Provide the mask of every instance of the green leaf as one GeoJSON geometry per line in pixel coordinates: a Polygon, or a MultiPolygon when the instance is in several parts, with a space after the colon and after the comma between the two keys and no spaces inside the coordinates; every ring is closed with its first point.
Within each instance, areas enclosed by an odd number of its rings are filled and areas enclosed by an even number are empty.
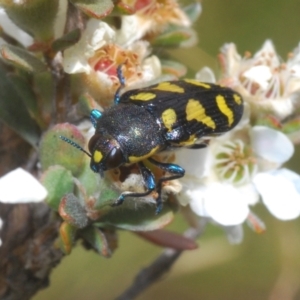
{"type": "Polygon", "coordinates": [[[63,222],[60,227],[59,230],[59,238],[58,245],[65,254],[70,254],[73,246],[75,242],[75,238],[77,230],[78,229],[66,222],[63,222]]]}
{"type": "Polygon", "coordinates": [[[19,134],[23,138],[31,144],[32,146],[37,147],[40,135],[40,131],[35,121],[31,118],[26,106],[23,102],[21,98],[15,89],[15,86],[7,75],[7,71],[3,64],[0,63],[0,119],[19,134]]]}
{"type": "Polygon", "coordinates": [[[282,129],[283,133],[287,134],[288,136],[294,144],[300,144],[300,117],[296,117],[282,124],[282,129]]]}
{"type": "Polygon", "coordinates": [[[102,211],[103,214],[112,209],[111,205],[112,205],[115,200],[117,199],[120,194],[120,192],[116,190],[116,189],[111,182],[105,178],[101,178],[99,183],[97,186],[98,193],[94,204],[93,209],[97,210],[102,211]]]}
{"type": "Polygon", "coordinates": [[[102,109],[99,104],[95,101],[93,97],[86,93],[86,94],[81,95],[79,98],[79,100],[76,106],[77,111],[84,116],[89,116],[92,109],[97,109],[101,111],[102,109]]]}
{"type": "Polygon", "coordinates": [[[86,195],[90,196],[99,195],[101,187],[101,181],[103,181],[98,173],[93,172],[90,167],[90,162],[87,160],[85,160],[85,164],[83,166],[82,171],[77,178],[83,186],[85,190],[86,195]]]}
{"type": "Polygon", "coordinates": [[[6,44],[1,47],[0,50],[1,55],[4,60],[5,61],[13,65],[18,68],[20,68],[26,71],[31,73],[35,72],[36,73],[43,72],[47,71],[47,66],[40,60],[35,56],[29,52],[25,50],[15,46],[9,45],[6,44]]]}
{"type": "Polygon", "coordinates": [[[42,184],[44,185],[48,192],[48,195],[46,201],[51,208],[57,211],[62,197],[66,194],[73,192],[74,188],[74,184],[72,175],[70,171],[61,166],[52,166],[44,173],[41,179],[42,184]]]}
{"type": "Polygon", "coordinates": [[[108,258],[111,257],[112,251],[109,246],[109,244],[105,234],[99,229],[98,228],[93,226],[90,226],[80,231],[80,236],[98,253],[108,258]]]}
{"type": "Polygon", "coordinates": [[[23,102],[27,109],[31,117],[37,121],[40,126],[41,127],[42,127],[44,122],[43,122],[38,106],[38,101],[31,87],[30,82],[23,77],[17,74],[11,74],[9,77],[15,88],[20,98],[22,98],[23,102]]]}
{"type": "Polygon", "coordinates": [[[102,226],[112,226],[123,229],[127,230],[136,231],[149,231],[163,228],[172,221],[174,216],[174,212],[177,208],[177,206],[170,202],[165,202],[162,210],[160,214],[156,215],[155,212],[156,207],[154,203],[146,203],[140,198],[127,198],[122,205],[116,207],[112,207],[103,214],[97,222],[102,226]]]}
{"type": "Polygon", "coordinates": [[[81,173],[84,164],[85,154],[81,151],[69,144],[62,140],[60,137],[61,136],[68,138],[78,145],[84,146],[85,141],[83,136],[76,126],[68,123],[64,123],[62,124],[57,124],[44,134],[40,146],[40,159],[41,165],[43,170],[47,170],[51,166],[56,165],[60,165],[71,171],[74,176],[75,176],[81,173]]]}
{"type": "Polygon", "coordinates": [[[4,7],[7,14],[10,18],[15,24],[26,32],[33,36],[35,40],[44,41],[48,41],[52,39],[54,35],[54,24],[56,20],[59,4],[59,0],[37,0],[23,1],[2,1],[0,3],[4,7]]]}
{"type": "Polygon", "coordinates": [[[73,194],[72,193],[65,195],[61,200],[59,205],[59,209],[58,211],[63,220],[69,224],[77,228],[82,228],[86,227],[88,223],[88,219],[86,211],[82,205],[81,201],[73,194]]]}
{"type": "Polygon", "coordinates": [[[89,16],[93,18],[100,19],[105,17],[109,15],[115,6],[111,0],[70,0],[71,4],[72,3],[79,9],[89,16]]]}
{"type": "Polygon", "coordinates": [[[194,46],[197,42],[197,35],[195,31],[193,29],[189,28],[181,28],[172,26],[168,26],[170,27],[160,35],[155,38],[151,41],[152,46],[174,47],[189,47],[194,46]]]}
{"type": "Polygon", "coordinates": [[[133,5],[126,3],[126,0],[125,1],[119,0],[121,1],[117,1],[113,10],[112,15],[130,15],[135,13],[136,11],[133,5]]]}
{"type": "Polygon", "coordinates": [[[76,28],[76,29],[68,33],[60,38],[56,40],[52,43],[52,48],[55,52],[62,51],[70,47],[75,44],[79,41],[81,36],[81,32],[80,29],[76,28]]]}

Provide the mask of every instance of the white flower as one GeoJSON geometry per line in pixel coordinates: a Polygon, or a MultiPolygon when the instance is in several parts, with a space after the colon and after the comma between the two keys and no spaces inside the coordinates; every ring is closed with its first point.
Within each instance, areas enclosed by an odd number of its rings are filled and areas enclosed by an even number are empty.
{"type": "MultiPolygon", "coordinates": [[[[162,32],[168,25],[172,25],[186,27],[191,27],[191,22],[185,13],[180,7],[177,1],[171,0],[164,0],[162,1],[138,1],[136,8],[136,13],[132,15],[128,16],[123,16],[121,20],[121,29],[117,33],[117,38],[120,43],[124,45],[127,45],[136,41],[142,38],[147,34],[156,34],[162,32]]],[[[197,8],[201,13],[201,8],[200,3],[197,8]]]]}
{"type": "Polygon", "coordinates": [[[40,184],[38,180],[33,177],[30,173],[21,168],[17,168],[0,178],[0,202],[13,204],[15,203],[40,202],[44,200],[47,196],[47,192],[45,188],[40,184]]]}
{"type": "MultiPolygon", "coordinates": [[[[198,159],[192,160],[194,165],[202,169],[195,180],[187,171],[187,177],[183,182],[183,192],[178,198],[186,204],[189,199],[192,210],[198,215],[211,218],[219,224],[226,226],[238,225],[246,220],[250,212],[249,205],[257,204],[260,194],[269,211],[282,220],[298,216],[300,204],[299,199],[300,195],[299,180],[294,173],[294,177],[289,173],[278,170],[283,163],[290,159],[294,151],[294,147],[288,138],[281,132],[262,126],[256,126],[250,129],[250,134],[245,136],[245,132],[239,130],[231,132],[221,137],[211,141],[205,156],[201,155],[201,151],[193,150],[198,153],[198,159]],[[272,182],[278,182],[277,188],[282,190],[272,202],[270,197],[262,187],[267,179],[269,188],[272,182]],[[286,203],[286,197],[282,197],[283,194],[291,195],[291,200],[286,203]],[[282,216],[277,212],[282,206],[282,216]],[[189,180],[188,185],[185,181],[189,180]]],[[[189,159],[189,155],[184,157],[176,156],[176,162],[184,166],[184,161],[189,159]]],[[[276,193],[271,194],[275,197],[276,193]]]]}
{"type": "Polygon", "coordinates": [[[95,19],[91,19],[87,24],[86,28],[79,42],[73,46],[64,51],[64,59],[63,64],[65,72],[72,74],[73,73],[82,73],[80,72],[89,73],[92,71],[92,67],[89,63],[89,59],[93,57],[96,51],[105,45],[106,45],[115,41],[115,32],[107,23],[99,21],[95,19]]]}
{"type": "MultiPolygon", "coordinates": [[[[152,56],[145,59],[148,54],[148,43],[144,41],[138,41],[134,43],[129,43],[125,40],[126,36],[122,35],[118,32],[112,29],[107,23],[93,19],[92,19],[87,22],[87,26],[79,42],[65,51],[64,54],[64,63],[63,61],[64,70],[68,73],[85,73],[89,74],[94,71],[102,73],[112,67],[115,70],[123,61],[117,62],[121,59],[126,59],[126,51],[129,51],[128,56],[128,60],[131,60],[131,52],[137,56],[137,60],[136,62],[141,64],[142,77],[146,81],[151,80],[160,75],[160,64],[158,59],[156,56],[152,56]],[[126,47],[124,48],[124,43],[126,43],[126,47]]],[[[105,74],[116,73],[114,72],[106,72],[105,74]]]]}
{"type": "Polygon", "coordinates": [[[93,98],[104,106],[112,104],[104,102],[112,98],[115,92],[120,85],[118,75],[117,68],[123,64],[122,72],[126,82],[126,87],[139,84],[153,80],[161,75],[161,65],[159,60],[155,55],[149,56],[149,43],[145,41],[136,41],[132,43],[125,40],[131,37],[120,33],[123,30],[117,31],[104,22],[92,19],[87,22],[87,26],[79,42],[73,46],[65,50],[63,63],[64,69],[67,73],[81,73],[81,79],[85,84],[93,98]]]}
{"type": "Polygon", "coordinates": [[[300,213],[300,176],[294,172],[287,169],[281,169],[266,173],[262,173],[258,174],[254,177],[253,181],[259,193],[261,194],[263,202],[272,214],[279,219],[284,220],[290,220],[299,217],[300,213]]]}
{"type": "Polygon", "coordinates": [[[282,63],[275,50],[273,43],[268,39],[261,49],[252,57],[246,55],[243,59],[237,52],[234,44],[227,44],[223,46],[220,57],[224,73],[222,83],[229,86],[233,87],[240,92],[244,99],[252,105],[254,112],[260,112],[262,108],[265,111],[273,114],[278,118],[282,119],[292,114],[295,107],[295,102],[299,101],[300,83],[300,47],[297,48],[286,63],[282,63]]]}

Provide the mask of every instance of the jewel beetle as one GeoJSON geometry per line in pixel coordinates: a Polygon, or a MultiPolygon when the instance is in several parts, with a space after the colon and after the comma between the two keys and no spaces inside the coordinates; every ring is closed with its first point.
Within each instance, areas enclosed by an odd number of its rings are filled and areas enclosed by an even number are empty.
{"type": "Polygon", "coordinates": [[[60,138],[86,153],[91,159],[90,166],[93,171],[103,176],[104,171],[116,168],[125,165],[136,163],[144,180],[145,192],[141,193],[131,192],[123,192],[115,201],[113,206],[122,204],[126,197],[143,197],[156,190],[158,196],[156,200],[156,214],[162,210],[162,202],[161,195],[163,182],[180,178],[184,176],[185,170],[178,165],[170,163],[163,163],[153,159],[152,155],[168,150],[173,150],[182,147],[187,147],[191,149],[205,148],[206,144],[200,138],[219,135],[233,129],[241,119],[244,107],[241,95],[230,88],[214,84],[201,82],[193,79],[186,79],[175,81],[166,81],[143,88],[130,90],[120,95],[120,90],[125,85],[120,66],[118,72],[120,86],[115,95],[115,105],[102,112],[93,108],[90,114],[91,121],[96,131],[88,143],[89,153],[68,138],[61,136],[60,138]],[[156,181],[154,175],[144,164],[145,159],[169,174],[156,181]]]}

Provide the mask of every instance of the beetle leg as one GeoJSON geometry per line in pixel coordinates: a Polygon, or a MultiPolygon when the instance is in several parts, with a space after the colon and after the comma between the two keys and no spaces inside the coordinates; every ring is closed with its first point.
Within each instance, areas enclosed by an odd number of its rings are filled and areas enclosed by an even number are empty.
{"type": "Polygon", "coordinates": [[[119,81],[120,85],[116,91],[114,98],[114,101],[115,105],[119,104],[120,100],[120,91],[123,87],[124,89],[125,83],[125,79],[123,75],[122,68],[122,64],[118,66],[117,70],[117,74],[119,81]]]}
{"type": "Polygon", "coordinates": [[[161,197],[162,183],[165,181],[177,179],[183,177],[185,173],[185,170],[181,167],[175,164],[158,162],[152,158],[148,158],[149,162],[150,162],[155,165],[159,168],[167,172],[172,174],[171,176],[165,177],[160,178],[157,184],[157,186],[156,190],[158,194],[157,203],[156,214],[160,213],[162,209],[162,205],[163,206],[161,197]]]}
{"type": "Polygon", "coordinates": [[[138,164],[141,174],[143,178],[146,189],[146,192],[142,193],[126,192],[122,193],[118,198],[112,205],[112,206],[116,206],[121,205],[124,201],[126,197],[142,197],[147,195],[151,193],[155,188],[156,187],[155,180],[153,173],[147,168],[145,166],[142,162],[139,162],[138,164]]]}
{"type": "Polygon", "coordinates": [[[97,126],[97,124],[98,120],[102,117],[102,113],[98,110],[96,109],[92,109],[90,113],[90,120],[94,128],[98,127],[97,126]]]}

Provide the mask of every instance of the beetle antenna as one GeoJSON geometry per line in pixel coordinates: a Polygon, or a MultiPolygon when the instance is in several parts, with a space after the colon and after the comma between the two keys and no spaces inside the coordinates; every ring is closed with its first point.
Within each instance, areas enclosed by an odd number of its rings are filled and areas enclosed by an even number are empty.
{"type": "Polygon", "coordinates": [[[63,136],[59,136],[59,138],[71,145],[76,148],[88,155],[90,158],[91,156],[92,155],[85,150],[79,145],[73,141],[63,136]]]}

